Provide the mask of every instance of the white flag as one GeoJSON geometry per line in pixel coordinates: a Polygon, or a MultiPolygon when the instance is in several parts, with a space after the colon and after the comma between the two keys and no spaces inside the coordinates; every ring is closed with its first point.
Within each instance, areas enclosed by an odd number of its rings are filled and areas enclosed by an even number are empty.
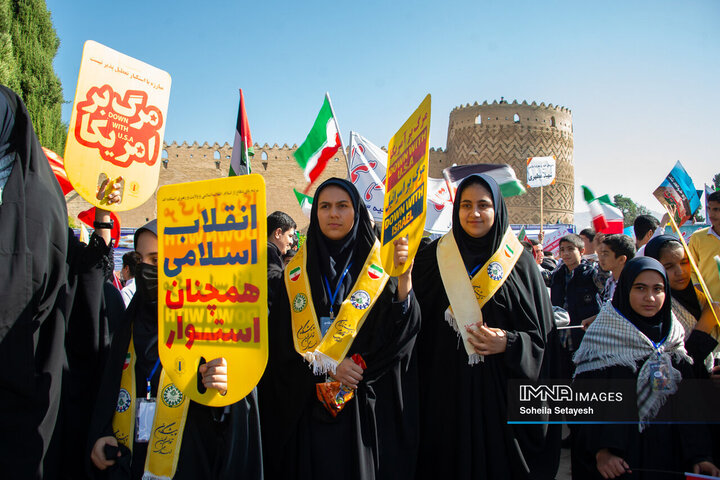
{"type": "Polygon", "coordinates": [[[376,222],[382,222],[385,190],[384,184],[387,164],[387,153],[360,135],[355,132],[351,132],[350,143],[350,153],[348,169],[350,180],[355,186],[363,200],[369,212],[376,222]]]}
{"type": "Polygon", "coordinates": [[[447,184],[444,178],[438,179],[428,177],[428,192],[425,230],[430,233],[437,234],[446,234],[452,227],[452,216],[453,206],[447,184]]]}

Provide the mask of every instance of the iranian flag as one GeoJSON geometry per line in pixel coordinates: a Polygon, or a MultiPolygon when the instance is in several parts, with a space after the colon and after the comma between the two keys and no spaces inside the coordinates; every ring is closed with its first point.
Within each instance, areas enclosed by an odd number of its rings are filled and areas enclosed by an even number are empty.
{"type": "Polygon", "coordinates": [[[300,192],[293,188],[294,193],[303,213],[309,218],[311,213],[312,203],[313,197],[304,194],[300,192]]]}
{"type": "Polygon", "coordinates": [[[491,177],[498,183],[503,197],[510,197],[526,193],[524,186],[518,180],[512,167],[506,164],[476,164],[474,165],[464,165],[448,167],[443,170],[443,175],[448,185],[453,202],[457,187],[463,179],[471,175],[480,173],[485,174],[491,177]]]}
{"type": "Polygon", "coordinates": [[[304,175],[309,183],[305,191],[309,190],[310,186],[321,174],[330,158],[334,156],[342,146],[338,125],[334,115],[329,95],[327,92],[323,104],[310,132],[304,142],[294,153],[295,159],[304,171],[304,175]]]}
{"type": "Polygon", "coordinates": [[[229,172],[229,176],[234,176],[247,174],[251,173],[250,157],[254,155],[253,145],[244,103],[244,98],[242,90],[240,88],[240,99],[232,154],[229,172]]]}
{"type": "Polygon", "coordinates": [[[384,272],[381,266],[375,264],[371,264],[368,269],[368,274],[371,279],[376,280],[380,278],[383,274],[384,272]]]}
{"type": "Polygon", "coordinates": [[[527,241],[528,239],[525,227],[525,225],[523,225],[517,237],[520,241],[527,241]]]}
{"type": "Polygon", "coordinates": [[[613,204],[608,195],[604,195],[596,198],[588,187],[582,185],[585,200],[588,204],[593,223],[593,227],[597,233],[615,234],[619,234],[623,233],[623,226],[624,218],[622,212],[613,204]]]}

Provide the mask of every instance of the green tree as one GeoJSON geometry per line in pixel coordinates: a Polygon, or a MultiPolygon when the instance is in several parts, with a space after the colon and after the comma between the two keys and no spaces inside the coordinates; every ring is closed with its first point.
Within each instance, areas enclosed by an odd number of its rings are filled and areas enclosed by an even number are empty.
{"type": "Polygon", "coordinates": [[[618,208],[622,211],[624,218],[624,227],[632,226],[636,217],[640,215],[652,215],[649,209],[642,205],[638,204],[630,198],[619,194],[613,197],[613,201],[618,208]]]}
{"type": "Polygon", "coordinates": [[[42,145],[62,154],[66,138],[67,126],[62,123],[61,108],[63,101],[61,82],[54,72],[52,63],[59,46],[59,40],[52,24],[51,16],[44,0],[0,0],[0,82],[16,91],[26,104],[36,132],[42,145]]]}

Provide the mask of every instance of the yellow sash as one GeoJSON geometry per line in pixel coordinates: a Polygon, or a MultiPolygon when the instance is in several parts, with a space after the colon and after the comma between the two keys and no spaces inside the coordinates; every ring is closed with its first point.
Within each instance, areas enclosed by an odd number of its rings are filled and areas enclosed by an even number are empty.
{"type": "Polygon", "coordinates": [[[383,269],[380,253],[381,249],[380,242],[376,240],[351,291],[342,303],[338,314],[323,337],[313,303],[306,265],[306,250],[303,245],[285,269],[284,279],[290,301],[293,338],[295,350],[311,364],[316,374],[334,372],[336,367],[345,357],[357,333],[362,326],[368,314],[387,283],[389,276],[383,269]]]}
{"type": "Polygon", "coordinates": [[[497,291],[507,279],[515,264],[521,255],[523,248],[518,239],[508,227],[500,246],[471,280],[465,275],[466,269],[451,229],[438,243],[437,250],[437,260],[443,284],[450,303],[449,312],[446,312],[446,318],[453,328],[461,335],[467,353],[469,357],[469,363],[474,364],[482,360],[481,356],[476,354],[474,349],[468,340],[468,334],[465,327],[483,320],[481,309],[485,304],[497,291]]]}
{"type": "MultiPolygon", "coordinates": [[[[172,384],[163,369],[161,373],[155,415],[153,421],[152,432],[148,445],[143,480],[171,480],[176,471],[183,434],[190,400],[185,397],[179,389],[172,384]]],[[[134,436],[136,395],[135,382],[135,368],[136,357],[132,338],[123,368],[118,401],[112,423],[114,435],[118,442],[132,451],[134,436]]]]}

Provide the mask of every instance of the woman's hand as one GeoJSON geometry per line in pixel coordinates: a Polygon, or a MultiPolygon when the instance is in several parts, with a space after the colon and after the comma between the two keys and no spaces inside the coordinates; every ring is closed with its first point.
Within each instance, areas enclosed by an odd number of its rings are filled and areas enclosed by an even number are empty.
{"type": "MultiPolygon", "coordinates": [[[[98,200],[102,200],[105,196],[108,188],[112,188],[108,196],[108,204],[112,204],[119,203],[120,199],[120,190],[122,177],[118,177],[115,184],[109,185],[110,179],[105,179],[98,190],[96,197],[98,200]]],[[[96,207],[95,210],[95,222],[110,222],[111,218],[110,211],[96,207]]],[[[103,239],[106,245],[110,245],[111,233],[110,229],[96,229],[95,233],[103,239]]]]}
{"type": "Polygon", "coordinates": [[[503,329],[488,327],[481,322],[479,322],[465,327],[470,335],[468,338],[469,342],[474,348],[476,353],[480,355],[489,355],[501,353],[506,350],[507,342],[506,332],[503,329]]]}
{"type": "Polygon", "coordinates": [[[708,461],[703,461],[698,463],[693,466],[693,473],[698,474],[706,475],[715,477],[720,476],[720,470],[712,463],[708,461]]]}
{"type": "Polygon", "coordinates": [[[612,454],[607,448],[605,448],[598,451],[596,455],[596,464],[598,472],[606,479],[613,479],[625,473],[632,473],[627,463],[622,458],[612,454]]]}
{"type": "MultiPolygon", "coordinates": [[[[115,460],[106,459],[104,449],[106,445],[110,445],[116,447],[118,446],[117,439],[113,436],[106,436],[98,439],[95,443],[91,452],[91,459],[93,463],[99,470],[103,470],[115,464],[115,460]]],[[[120,456],[120,452],[118,450],[118,457],[120,456]]]]}
{"type": "Polygon", "coordinates": [[[358,365],[350,358],[345,358],[338,366],[334,375],[333,378],[345,385],[354,389],[357,389],[359,383],[363,378],[362,374],[364,369],[358,365]]]}
{"type": "MultiPolygon", "coordinates": [[[[411,274],[414,261],[413,260],[403,274],[398,277],[397,301],[402,302],[406,300],[412,288],[411,274]]],[[[406,264],[409,256],[409,242],[407,237],[401,237],[393,241],[394,249],[394,264],[397,266],[402,266],[406,264]]]]}
{"type": "Polygon", "coordinates": [[[212,388],[218,390],[221,395],[225,395],[227,391],[227,362],[224,358],[220,357],[204,364],[199,367],[199,371],[202,376],[203,385],[207,388],[212,388]]]}

